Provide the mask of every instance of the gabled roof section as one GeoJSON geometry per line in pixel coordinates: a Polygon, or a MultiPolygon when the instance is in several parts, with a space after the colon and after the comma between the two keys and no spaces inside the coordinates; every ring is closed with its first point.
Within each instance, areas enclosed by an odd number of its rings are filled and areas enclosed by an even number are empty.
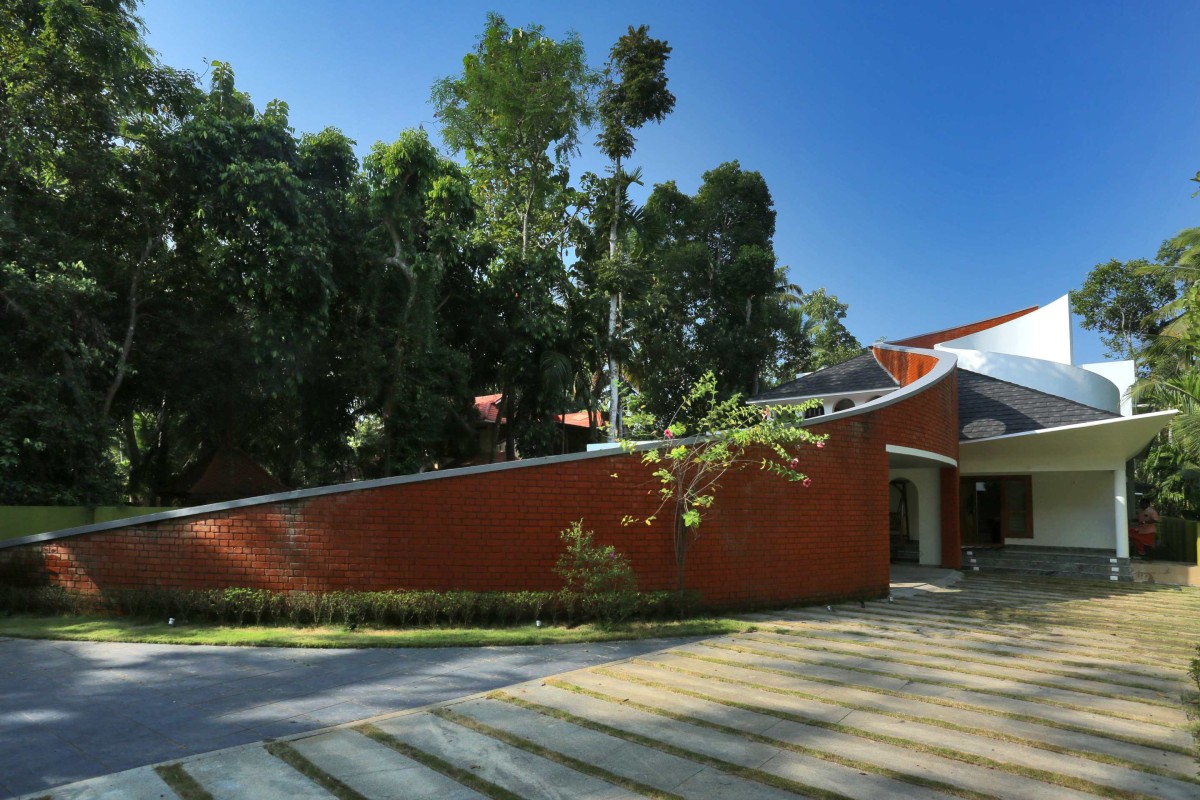
{"type": "Polygon", "coordinates": [[[491,395],[477,396],[474,399],[475,410],[483,422],[490,423],[503,422],[500,418],[500,406],[503,394],[489,394],[491,395]]]}
{"type": "Polygon", "coordinates": [[[870,351],[842,363],[813,372],[755,396],[750,402],[780,401],[894,389],[900,385],[887,370],[883,368],[870,351]]]}
{"type": "Polygon", "coordinates": [[[889,342],[894,345],[913,348],[932,348],[937,344],[950,341],[993,328],[1038,310],[1039,306],[1032,306],[1027,308],[995,317],[934,332],[919,335],[900,340],[889,342]]]}
{"type": "Polygon", "coordinates": [[[1120,415],[1013,383],[966,370],[958,369],[958,388],[960,440],[968,441],[1119,418],[1120,415]]]}

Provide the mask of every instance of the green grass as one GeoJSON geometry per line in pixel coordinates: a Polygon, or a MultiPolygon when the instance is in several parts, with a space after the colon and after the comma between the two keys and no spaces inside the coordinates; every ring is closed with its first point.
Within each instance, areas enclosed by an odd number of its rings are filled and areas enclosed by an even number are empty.
{"type": "Polygon", "coordinates": [[[572,628],[551,626],[536,627],[531,625],[507,628],[445,628],[393,629],[361,627],[352,633],[341,626],[303,628],[260,626],[235,627],[201,623],[170,626],[166,624],[82,616],[15,616],[0,620],[0,637],[89,641],[199,645],[326,648],[414,647],[468,647],[510,645],[518,646],[719,635],[755,630],[753,623],[725,618],[700,618],[679,622],[636,622],[602,626],[580,625],[572,628]]]}

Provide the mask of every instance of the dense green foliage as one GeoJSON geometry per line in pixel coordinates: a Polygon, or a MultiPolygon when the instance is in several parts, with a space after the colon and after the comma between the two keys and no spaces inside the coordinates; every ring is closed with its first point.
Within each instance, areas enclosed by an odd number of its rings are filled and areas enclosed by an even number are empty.
{"type": "Polygon", "coordinates": [[[1135,359],[1139,376],[1131,394],[1139,411],[1178,410],[1167,429],[1155,439],[1137,463],[1136,478],[1162,513],[1195,519],[1200,516],[1200,304],[1200,228],[1190,228],[1163,243],[1153,261],[1142,259],[1125,262],[1114,260],[1096,266],[1088,276],[1081,290],[1072,294],[1072,309],[1083,317],[1084,326],[1098,331],[1112,356],[1135,359]]]}
{"type": "Polygon", "coordinates": [[[180,623],[215,623],[241,626],[267,624],[295,626],[365,624],[399,628],[442,626],[506,626],[531,624],[540,619],[547,624],[576,624],[587,620],[662,619],[675,612],[676,600],[673,592],[601,592],[580,603],[572,592],[379,591],[281,592],[250,588],[111,590],[98,597],[70,592],[57,587],[0,587],[0,610],[10,613],[97,614],[142,620],[175,620],[180,623]]]}
{"type": "Polygon", "coordinates": [[[233,66],[216,61],[203,78],[162,65],[145,44],[134,0],[0,0],[0,503],[92,504],[119,501],[171,502],[180,498],[218,447],[239,447],[287,485],[298,487],[417,471],[494,457],[482,447],[472,396],[502,391],[508,457],[562,451],[566,441],[554,414],[604,406],[604,387],[618,385],[663,422],[698,376],[712,369],[727,397],[852,354],[858,345],[840,324],[846,307],[820,292],[792,292],[772,248],[775,214],[765,178],[730,162],[709,172],[695,197],[669,183],[655,187],[644,210],[630,201],[628,190],[641,176],[624,168],[641,126],[666,119],[676,102],[666,85],[669,44],[632,25],[612,48],[604,70],[591,68],[578,36],[553,39],[535,24],[518,29],[492,14],[459,73],[436,82],[432,99],[452,161],[420,130],[401,131],[360,158],[353,142],[335,128],[297,134],[280,99],[258,106],[236,84],[233,66]],[[571,163],[594,124],[612,174],[574,176],[571,163]]]}

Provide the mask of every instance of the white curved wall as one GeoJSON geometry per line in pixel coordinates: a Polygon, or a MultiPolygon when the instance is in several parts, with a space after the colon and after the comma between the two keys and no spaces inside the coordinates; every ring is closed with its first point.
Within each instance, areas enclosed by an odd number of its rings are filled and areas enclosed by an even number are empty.
{"type": "Polygon", "coordinates": [[[1121,413],[1121,393],[1115,384],[1100,374],[1078,367],[1056,362],[1001,353],[944,347],[940,344],[938,348],[956,354],[960,368],[1014,383],[1115,413],[1121,413]]]}
{"type": "Polygon", "coordinates": [[[1072,361],[1071,322],[1068,295],[1064,296],[1030,313],[992,328],[936,345],[934,349],[953,349],[972,350],[1013,355],[1070,365],[1072,361]]]}

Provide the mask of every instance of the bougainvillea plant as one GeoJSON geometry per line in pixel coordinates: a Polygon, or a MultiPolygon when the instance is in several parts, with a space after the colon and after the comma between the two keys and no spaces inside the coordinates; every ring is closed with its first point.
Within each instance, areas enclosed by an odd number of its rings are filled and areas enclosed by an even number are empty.
{"type": "Polygon", "coordinates": [[[800,451],[806,446],[824,448],[828,436],[815,434],[802,426],[805,411],[820,402],[815,400],[793,405],[749,406],[738,395],[721,399],[714,374],[709,371],[691,389],[653,447],[646,448],[646,443],[625,439],[620,444],[627,453],[640,452],[642,462],[655,468],[651,475],[658,480],[659,506],[652,515],[642,518],[625,515],[622,525],[641,523],[651,526],[662,513],[670,511],[681,608],[685,582],[686,556],[691,545],[700,537],[703,520],[713,507],[722,479],[731,471],[753,466],[809,488],[813,481],[801,471],[800,451]],[[689,427],[680,418],[695,420],[689,427]]]}

